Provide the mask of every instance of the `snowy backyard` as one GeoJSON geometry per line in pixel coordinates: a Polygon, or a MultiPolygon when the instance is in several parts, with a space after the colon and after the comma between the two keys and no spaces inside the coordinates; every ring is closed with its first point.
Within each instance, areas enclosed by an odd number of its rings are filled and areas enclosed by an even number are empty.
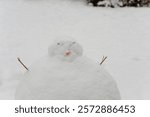
{"type": "Polygon", "coordinates": [[[84,51],[83,53],[94,61],[98,64],[101,62],[103,55],[108,57],[103,65],[107,71],[111,74],[116,81],[121,94],[122,99],[150,99],[150,8],[108,8],[94,7],[87,5],[84,0],[0,0],[0,99],[14,99],[15,90],[18,83],[21,78],[15,76],[16,74],[21,76],[26,71],[20,64],[17,60],[17,57],[20,57],[25,64],[29,66],[43,56],[47,54],[48,46],[52,43],[54,38],[63,35],[67,35],[72,37],[76,39],[83,47],[84,51]]]}

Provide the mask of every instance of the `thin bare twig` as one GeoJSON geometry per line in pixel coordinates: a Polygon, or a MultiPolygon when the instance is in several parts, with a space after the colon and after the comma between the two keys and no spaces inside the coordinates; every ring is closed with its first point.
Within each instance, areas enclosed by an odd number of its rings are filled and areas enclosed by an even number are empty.
{"type": "Polygon", "coordinates": [[[101,66],[107,58],[107,55],[105,58],[104,55],[100,64],[101,66]]]}
{"type": "Polygon", "coordinates": [[[19,57],[17,58],[18,60],[24,68],[28,71],[30,70],[26,67],[26,66],[20,59],[19,57]]]}

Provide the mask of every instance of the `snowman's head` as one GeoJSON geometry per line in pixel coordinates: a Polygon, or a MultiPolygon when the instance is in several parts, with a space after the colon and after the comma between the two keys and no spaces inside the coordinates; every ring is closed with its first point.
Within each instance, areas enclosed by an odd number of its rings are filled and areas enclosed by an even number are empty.
{"type": "Polygon", "coordinates": [[[48,52],[50,57],[55,57],[61,59],[59,60],[68,61],[72,61],[81,56],[82,56],[83,52],[83,50],[80,44],[70,37],[61,37],[59,38],[49,47],[48,52]]]}

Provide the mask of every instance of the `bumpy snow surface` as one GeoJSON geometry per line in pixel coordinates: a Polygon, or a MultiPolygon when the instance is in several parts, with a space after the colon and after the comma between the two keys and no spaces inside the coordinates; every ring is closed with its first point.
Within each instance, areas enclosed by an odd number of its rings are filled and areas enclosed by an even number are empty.
{"type": "Polygon", "coordinates": [[[117,83],[119,89],[121,93],[122,99],[150,99],[150,91],[149,93],[150,85],[150,45],[149,47],[150,39],[150,32],[149,34],[150,26],[149,20],[150,18],[150,9],[146,8],[117,8],[113,9],[109,8],[96,8],[89,6],[87,6],[83,0],[1,0],[0,3],[0,99],[14,99],[15,91],[18,83],[21,80],[25,70],[18,62],[16,58],[20,57],[23,62],[30,68],[29,66],[36,61],[42,56],[45,56],[47,53],[47,48],[52,42],[54,37],[61,35],[69,35],[75,38],[79,42],[80,42],[84,49],[84,54],[85,54],[94,61],[98,63],[100,62],[103,55],[108,57],[108,58],[103,65],[107,70],[113,77],[117,83]],[[15,77],[16,75],[20,74],[20,77],[15,77]]]}

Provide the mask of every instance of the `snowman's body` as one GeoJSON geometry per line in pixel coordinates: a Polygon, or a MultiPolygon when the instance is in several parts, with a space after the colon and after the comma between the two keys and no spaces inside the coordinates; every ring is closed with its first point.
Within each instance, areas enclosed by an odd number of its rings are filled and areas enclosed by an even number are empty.
{"type": "Polygon", "coordinates": [[[73,41],[67,41],[62,41],[58,42],[49,48],[49,55],[45,57],[42,58],[33,65],[30,67],[30,71],[29,71],[24,75],[22,80],[17,89],[16,94],[16,99],[18,99],[51,100],[57,99],[64,100],[75,99],[73,100],[82,99],[86,100],[91,99],[98,99],[96,100],[105,99],[120,99],[120,95],[117,86],[115,82],[112,78],[103,68],[86,57],[82,57],[82,47],[77,43],[73,41]]]}

